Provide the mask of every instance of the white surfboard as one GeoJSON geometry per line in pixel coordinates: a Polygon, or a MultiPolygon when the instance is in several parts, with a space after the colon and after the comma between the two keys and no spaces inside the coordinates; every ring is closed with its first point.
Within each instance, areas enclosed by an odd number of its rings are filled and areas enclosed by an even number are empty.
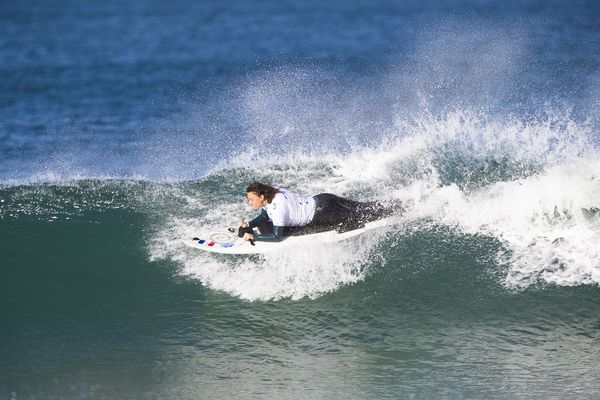
{"type": "Polygon", "coordinates": [[[366,223],[364,227],[340,233],[334,230],[316,233],[294,236],[284,237],[280,242],[270,242],[254,241],[254,245],[226,229],[218,230],[211,230],[199,233],[192,238],[186,238],[182,239],[183,243],[188,246],[199,250],[216,253],[227,254],[258,254],[276,251],[281,251],[290,246],[300,246],[315,243],[329,243],[342,241],[355,237],[373,229],[382,228],[398,222],[398,218],[386,218],[375,221],[366,223]]]}

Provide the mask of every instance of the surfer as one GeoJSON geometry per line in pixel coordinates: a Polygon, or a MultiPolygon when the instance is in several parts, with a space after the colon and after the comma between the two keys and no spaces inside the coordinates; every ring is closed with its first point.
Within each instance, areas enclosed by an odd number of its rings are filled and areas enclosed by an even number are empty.
{"type": "Polygon", "coordinates": [[[246,189],[248,202],[251,207],[256,210],[261,209],[260,214],[249,222],[241,221],[238,225],[239,232],[243,234],[244,240],[279,241],[285,236],[312,233],[335,229],[340,232],[361,228],[364,224],[392,214],[396,208],[383,206],[380,202],[360,202],[351,200],[328,193],[324,193],[313,196],[305,196],[301,194],[253,181],[246,189]]]}

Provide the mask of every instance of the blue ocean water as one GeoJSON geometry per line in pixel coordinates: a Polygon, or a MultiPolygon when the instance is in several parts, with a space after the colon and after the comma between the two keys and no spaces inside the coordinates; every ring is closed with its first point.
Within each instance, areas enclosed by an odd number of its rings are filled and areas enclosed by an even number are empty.
{"type": "Polygon", "coordinates": [[[87,3],[69,0],[41,2],[5,0],[0,6],[0,363],[0,399],[161,398],[378,398],[434,399],[597,398],[600,321],[600,130],[600,5],[593,1],[302,1],[144,1],[87,3]],[[252,213],[244,205],[245,187],[255,179],[307,193],[331,192],[362,200],[402,201],[408,208],[396,226],[332,246],[313,245],[264,256],[231,257],[199,253],[183,247],[178,239],[205,227],[229,226],[252,213]]]}

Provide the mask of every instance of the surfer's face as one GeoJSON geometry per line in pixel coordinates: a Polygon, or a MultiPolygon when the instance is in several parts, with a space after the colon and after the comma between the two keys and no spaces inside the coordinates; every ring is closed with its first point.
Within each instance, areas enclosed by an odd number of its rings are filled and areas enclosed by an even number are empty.
{"type": "Polygon", "coordinates": [[[258,209],[266,206],[267,202],[264,196],[265,195],[258,195],[257,193],[253,192],[248,192],[247,195],[249,205],[254,209],[258,209]]]}

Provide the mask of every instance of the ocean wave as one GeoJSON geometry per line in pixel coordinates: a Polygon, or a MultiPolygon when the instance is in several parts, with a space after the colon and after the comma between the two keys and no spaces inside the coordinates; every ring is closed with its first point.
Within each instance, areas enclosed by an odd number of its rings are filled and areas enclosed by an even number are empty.
{"type": "Polygon", "coordinates": [[[126,209],[147,216],[148,252],[150,260],[168,259],[181,265],[180,274],[198,279],[211,288],[224,291],[248,300],[314,297],[366,279],[371,271],[379,267],[393,236],[402,235],[403,228],[363,238],[359,249],[343,243],[329,248],[294,249],[284,254],[260,257],[232,258],[190,253],[181,247],[178,239],[201,227],[233,226],[238,219],[251,215],[245,204],[244,189],[251,180],[260,180],[310,194],[331,192],[362,200],[402,201],[408,206],[402,221],[413,229],[425,229],[432,224],[450,227],[464,234],[489,236],[500,243],[494,262],[503,272],[502,282],[506,287],[521,289],[541,284],[570,285],[600,284],[599,223],[600,165],[591,127],[559,113],[548,113],[533,121],[523,121],[511,116],[501,120],[477,113],[461,111],[438,116],[424,114],[418,121],[397,123],[403,134],[349,150],[345,153],[307,154],[292,147],[284,154],[268,147],[259,153],[250,151],[234,158],[201,179],[169,182],[123,179],[61,180],[57,182],[4,187],[0,192],[0,219],[36,216],[41,220],[53,220],[113,209],[126,209]]]}
{"type": "MultiPolygon", "coordinates": [[[[238,187],[241,197],[245,183],[253,177],[309,193],[329,191],[361,199],[401,200],[410,207],[403,219],[418,229],[434,224],[451,227],[464,234],[489,236],[501,244],[495,259],[498,268],[504,268],[503,285],[512,288],[527,288],[541,283],[563,285],[598,284],[598,221],[596,217],[600,165],[595,161],[596,151],[587,139],[590,132],[587,127],[550,118],[535,124],[514,123],[503,127],[497,124],[489,125],[471,115],[454,114],[443,120],[435,119],[426,127],[427,135],[411,135],[376,149],[370,148],[340,156],[317,157],[298,155],[295,159],[271,157],[266,160],[237,160],[242,165],[253,166],[236,170],[234,179],[226,169],[216,174],[222,181],[238,187]]],[[[240,264],[224,259],[194,257],[187,261],[176,256],[184,264],[183,273],[198,278],[209,286],[249,299],[314,296],[365,278],[376,263],[371,260],[386,253],[375,241],[368,247],[377,252],[343,252],[330,259],[320,252],[312,267],[301,268],[289,261],[295,258],[246,260],[240,264]],[[316,276],[323,278],[312,285],[287,287],[281,282],[305,282],[316,276]],[[253,274],[270,283],[257,286],[241,284],[253,274]],[[238,280],[231,278],[237,267],[239,272],[238,280]],[[322,273],[315,276],[315,268],[322,273]]],[[[248,212],[241,203],[206,219],[204,223],[226,226],[248,212]]],[[[191,227],[203,223],[199,219],[192,225],[178,219],[174,232],[193,234],[191,227]]]]}

